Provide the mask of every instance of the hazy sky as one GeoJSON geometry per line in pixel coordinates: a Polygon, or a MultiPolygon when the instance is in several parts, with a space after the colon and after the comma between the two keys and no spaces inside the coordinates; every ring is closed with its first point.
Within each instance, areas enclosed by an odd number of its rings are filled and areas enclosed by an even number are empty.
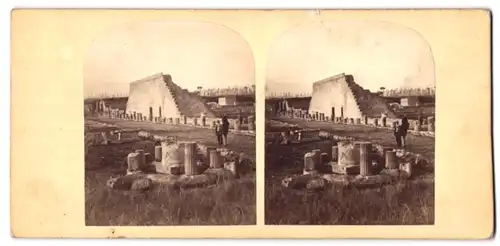
{"type": "Polygon", "coordinates": [[[269,53],[266,81],[268,92],[312,92],[312,82],[341,73],[352,74],[356,82],[365,88],[374,91],[383,86],[389,88],[434,86],[434,62],[430,48],[426,41],[417,33],[409,28],[390,23],[378,22],[364,22],[345,21],[341,22],[317,22],[304,24],[289,30],[278,37],[273,44],[269,53]],[[289,83],[294,86],[283,85],[289,83]]]}
{"type": "Polygon", "coordinates": [[[246,41],[237,33],[223,26],[215,24],[199,22],[137,22],[123,25],[107,30],[95,39],[88,52],[84,65],[85,95],[104,92],[112,93],[117,92],[121,93],[128,92],[130,82],[161,72],[172,75],[174,82],[185,89],[194,89],[198,86],[209,88],[226,87],[232,85],[255,85],[254,70],[254,60],[252,51],[246,41]]]}

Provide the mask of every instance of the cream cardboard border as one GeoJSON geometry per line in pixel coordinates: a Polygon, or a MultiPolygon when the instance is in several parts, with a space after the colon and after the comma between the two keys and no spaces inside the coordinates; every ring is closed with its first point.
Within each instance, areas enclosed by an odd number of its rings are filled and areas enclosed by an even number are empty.
{"type": "Polygon", "coordinates": [[[493,206],[490,84],[490,12],[479,10],[338,10],[321,11],[323,21],[352,19],[394,22],[414,29],[423,35],[432,48],[436,66],[437,102],[438,119],[436,127],[436,217],[434,226],[264,226],[264,131],[264,110],[259,110],[257,116],[257,180],[257,198],[258,218],[256,226],[170,227],[86,227],[84,222],[83,155],[83,106],[82,66],[84,55],[94,37],[108,28],[125,22],[151,20],[203,20],[222,24],[241,34],[251,45],[256,60],[257,107],[263,109],[266,58],[270,45],[283,32],[299,24],[315,20],[310,11],[290,10],[285,11],[213,10],[16,10],[12,12],[11,61],[12,82],[11,141],[11,222],[13,234],[18,237],[63,237],[216,238],[267,238],[271,237],[302,238],[482,238],[490,236],[493,230],[493,206]]]}

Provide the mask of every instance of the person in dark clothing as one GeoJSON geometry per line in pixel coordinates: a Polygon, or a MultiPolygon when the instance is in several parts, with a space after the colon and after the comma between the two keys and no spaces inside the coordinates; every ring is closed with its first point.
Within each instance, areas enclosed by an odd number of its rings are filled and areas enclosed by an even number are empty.
{"type": "Polygon", "coordinates": [[[214,129],[217,139],[218,145],[222,145],[223,144],[222,131],[222,127],[220,123],[221,122],[217,120],[214,125],[214,129]]]}
{"type": "Polygon", "coordinates": [[[397,120],[394,125],[393,131],[396,141],[396,143],[399,149],[401,146],[401,138],[399,134],[399,123],[397,120]]]}
{"type": "Polygon", "coordinates": [[[222,121],[222,128],[221,126],[223,141],[223,145],[226,146],[227,146],[227,137],[229,130],[229,122],[227,118],[227,116],[223,116],[222,121]]]}
{"type": "Polygon", "coordinates": [[[409,128],[409,123],[407,117],[403,117],[401,123],[398,130],[398,134],[400,138],[400,142],[403,148],[406,147],[406,138],[407,132],[409,128]]]}

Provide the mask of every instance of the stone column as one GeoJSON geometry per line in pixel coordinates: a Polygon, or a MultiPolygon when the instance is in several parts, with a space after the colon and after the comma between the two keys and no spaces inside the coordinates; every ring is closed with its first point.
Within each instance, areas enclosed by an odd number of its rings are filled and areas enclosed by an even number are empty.
{"type": "Polygon", "coordinates": [[[118,137],[117,135],[118,140],[121,140],[121,132],[118,132],[118,137]]]}
{"type": "Polygon", "coordinates": [[[206,126],[206,116],[202,116],[201,119],[201,124],[202,126],[206,126]]]}
{"type": "Polygon", "coordinates": [[[221,156],[219,151],[215,150],[211,150],[210,153],[210,168],[222,168],[223,166],[223,161],[222,156],[221,156]]]}
{"type": "Polygon", "coordinates": [[[377,126],[379,125],[378,118],[375,118],[374,121],[374,125],[377,126]]]}
{"type": "Polygon", "coordinates": [[[312,152],[314,155],[316,167],[322,163],[321,154],[321,150],[319,149],[315,149],[313,150],[312,151],[312,152]]]}
{"type": "Polygon", "coordinates": [[[187,116],[183,116],[183,124],[185,124],[186,126],[187,122],[187,116]]]}
{"type": "Polygon", "coordinates": [[[384,117],[380,120],[382,120],[382,126],[385,127],[387,126],[387,119],[388,118],[384,117]]]}
{"type": "Polygon", "coordinates": [[[175,124],[178,124],[176,125],[180,124],[180,118],[175,118],[175,124]]]}
{"type": "Polygon", "coordinates": [[[185,143],[185,150],[184,167],[184,171],[185,175],[196,175],[197,168],[196,163],[195,157],[196,151],[196,143],[194,142],[188,142],[190,143],[185,143]]]}
{"type": "Polygon", "coordinates": [[[241,126],[241,124],[238,119],[236,122],[235,120],[234,126],[234,130],[240,130],[241,126]]]}
{"type": "Polygon", "coordinates": [[[162,158],[162,147],[160,146],[155,146],[155,161],[160,162],[161,162],[162,158]]]}
{"type": "Polygon", "coordinates": [[[310,152],[309,152],[304,155],[304,172],[314,171],[315,170],[317,165],[316,166],[315,160],[316,162],[315,154],[310,152]]]}
{"type": "Polygon", "coordinates": [[[372,144],[369,142],[362,142],[364,143],[360,143],[360,175],[363,176],[368,176],[372,175],[372,160],[371,156],[372,152],[372,144]]]}
{"type": "Polygon", "coordinates": [[[198,125],[198,119],[199,118],[195,117],[193,119],[193,124],[194,126],[198,125]]]}
{"type": "Polygon", "coordinates": [[[138,171],[140,168],[139,154],[137,153],[129,153],[127,157],[128,172],[129,171],[138,171]]]}
{"type": "Polygon", "coordinates": [[[396,152],[392,150],[393,151],[387,151],[385,152],[386,166],[387,169],[398,169],[399,167],[399,165],[397,159],[396,152]]]}
{"type": "Polygon", "coordinates": [[[145,163],[146,163],[144,151],[143,149],[139,149],[135,151],[138,155],[139,163],[139,168],[140,168],[144,167],[145,163]]]}
{"type": "Polygon", "coordinates": [[[356,118],[356,124],[360,125],[361,123],[361,118],[356,118]]]}
{"type": "Polygon", "coordinates": [[[173,124],[173,119],[174,118],[170,117],[168,119],[168,124],[173,124]]]}
{"type": "Polygon", "coordinates": [[[332,161],[338,161],[338,146],[332,146],[332,161]]]}
{"type": "Polygon", "coordinates": [[[137,114],[134,110],[133,115],[133,120],[136,120],[137,118],[137,114]]]}
{"type": "Polygon", "coordinates": [[[353,124],[354,124],[354,118],[350,118],[350,123],[353,124]]]}
{"type": "Polygon", "coordinates": [[[368,125],[368,116],[364,116],[364,124],[367,125],[368,125]]]}

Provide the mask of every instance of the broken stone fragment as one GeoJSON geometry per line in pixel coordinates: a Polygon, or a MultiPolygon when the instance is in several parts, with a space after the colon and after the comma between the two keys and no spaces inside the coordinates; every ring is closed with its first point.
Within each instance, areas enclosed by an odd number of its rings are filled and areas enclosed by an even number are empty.
{"type": "Polygon", "coordinates": [[[131,190],[139,191],[143,191],[148,189],[150,188],[152,184],[152,180],[149,179],[145,177],[141,177],[133,181],[131,186],[131,190]]]}
{"type": "Polygon", "coordinates": [[[195,175],[183,176],[177,180],[176,185],[180,188],[199,188],[214,184],[215,184],[217,180],[216,177],[209,175],[202,174],[198,175],[195,175]]]}
{"type": "Polygon", "coordinates": [[[307,189],[312,190],[321,190],[325,189],[327,182],[322,178],[319,177],[309,180],[306,186],[307,189]]]}

